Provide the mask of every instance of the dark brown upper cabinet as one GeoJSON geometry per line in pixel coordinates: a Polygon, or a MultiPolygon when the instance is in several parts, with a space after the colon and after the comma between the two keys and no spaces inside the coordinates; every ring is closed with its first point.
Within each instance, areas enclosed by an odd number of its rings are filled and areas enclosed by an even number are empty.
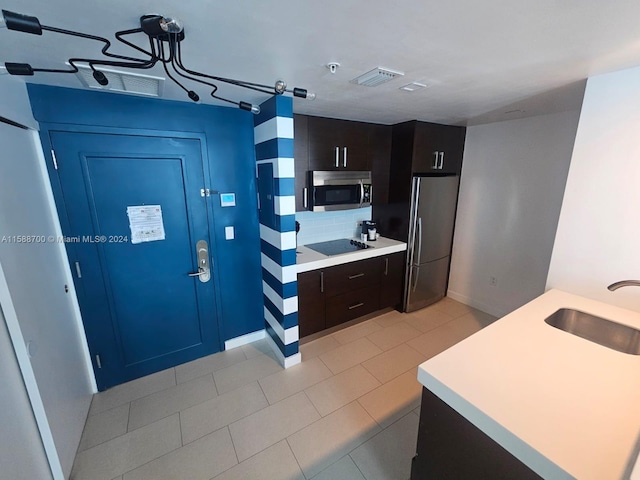
{"type": "Polygon", "coordinates": [[[363,171],[371,170],[371,161],[368,142],[370,129],[372,124],[319,117],[308,117],[308,144],[309,170],[340,170],[363,171]]]}
{"type": "Polygon", "coordinates": [[[459,174],[461,170],[465,135],[465,128],[422,122],[415,122],[415,129],[413,151],[413,173],[438,173],[459,174]]]}
{"type": "Polygon", "coordinates": [[[308,121],[309,117],[304,115],[294,115],[294,157],[295,179],[295,199],[296,211],[301,211],[306,210],[305,199],[307,184],[307,172],[309,169],[308,144],[308,121]]]}
{"type": "Polygon", "coordinates": [[[295,114],[294,119],[295,195],[296,199],[296,211],[306,211],[305,199],[307,184],[307,172],[313,170],[339,170],[372,171],[373,191],[372,197],[374,206],[388,203],[389,171],[391,155],[392,128],[391,126],[295,114]]]}
{"type": "Polygon", "coordinates": [[[411,180],[412,176],[423,174],[461,174],[466,128],[415,121],[410,121],[394,125],[392,129],[392,145],[389,193],[389,202],[394,203],[408,201],[410,196],[411,180]]]}
{"type": "Polygon", "coordinates": [[[466,129],[462,127],[451,126],[417,121],[413,121],[397,125],[407,128],[410,133],[409,137],[413,138],[408,140],[412,146],[412,174],[430,173],[459,174],[461,170],[466,129]]]}
{"type": "Polygon", "coordinates": [[[369,145],[373,188],[372,203],[374,206],[387,204],[389,197],[389,174],[391,157],[392,139],[392,127],[388,125],[371,124],[369,140],[369,145]]]}

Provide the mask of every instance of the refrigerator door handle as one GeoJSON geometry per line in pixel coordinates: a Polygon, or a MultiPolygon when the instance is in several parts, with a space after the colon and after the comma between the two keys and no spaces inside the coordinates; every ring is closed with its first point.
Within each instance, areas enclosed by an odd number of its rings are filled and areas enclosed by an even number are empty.
{"type": "Polygon", "coordinates": [[[421,254],[422,250],[422,221],[421,217],[418,217],[417,223],[418,229],[418,246],[417,259],[416,261],[414,256],[414,265],[419,265],[420,263],[421,254]]]}
{"type": "Polygon", "coordinates": [[[420,268],[418,265],[414,265],[413,268],[415,269],[414,280],[414,284],[412,289],[414,293],[415,292],[418,284],[419,272],[420,268]]]}

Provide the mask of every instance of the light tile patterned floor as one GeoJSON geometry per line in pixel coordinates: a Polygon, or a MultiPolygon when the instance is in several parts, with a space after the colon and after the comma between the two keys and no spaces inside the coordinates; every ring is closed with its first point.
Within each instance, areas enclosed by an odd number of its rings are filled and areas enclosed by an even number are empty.
{"type": "Polygon", "coordinates": [[[408,480],[417,437],[421,386],[416,379],[417,365],[493,322],[496,318],[445,297],[433,306],[408,314],[390,312],[302,345],[303,363],[284,371],[280,368],[265,341],[222,352],[115,387],[94,397],[72,473],[72,480],[229,480],[233,479],[306,480],[408,480]]]}

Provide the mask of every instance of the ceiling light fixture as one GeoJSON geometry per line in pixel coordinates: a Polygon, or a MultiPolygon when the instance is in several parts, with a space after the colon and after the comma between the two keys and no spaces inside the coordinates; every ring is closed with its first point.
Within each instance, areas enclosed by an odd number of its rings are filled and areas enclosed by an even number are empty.
{"type": "Polygon", "coordinates": [[[355,84],[373,87],[392,80],[398,76],[404,76],[405,73],[381,67],[377,67],[372,70],[353,79],[350,82],[355,84]]]}
{"type": "Polygon", "coordinates": [[[87,64],[92,71],[93,78],[102,86],[108,85],[109,81],[106,75],[95,67],[100,66],[140,69],[150,69],[160,62],[167,76],[184,91],[192,101],[198,102],[200,98],[198,94],[181,83],[173,74],[188,80],[212,87],[210,95],[216,99],[236,105],[240,108],[258,114],[260,110],[259,106],[247,102],[230,100],[217,95],[218,86],[214,82],[221,82],[271,95],[281,95],[289,92],[295,97],[314,99],[316,95],[301,88],[288,89],[285,81],[279,80],[272,86],[210,75],[187,68],[182,61],[181,43],[185,38],[184,26],[179,19],[157,15],[143,15],[140,19],[140,27],[116,32],[115,37],[118,41],[142,54],[142,58],[119,55],[109,52],[112,43],[106,38],[74,31],[41,25],[38,18],[3,10],[0,20],[0,27],[5,27],[10,30],[39,35],[46,31],[98,41],[104,44],[101,54],[114,60],[105,59],[71,58],[67,61],[70,69],[33,68],[29,63],[14,63],[6,62],[4,66],[9,74],[30,76],[38,72],[61,73],[78,73],[78,64],[87,64]],[[145,33],[149,41],[149,51],[125,39],[127,35],[145,33]]]}

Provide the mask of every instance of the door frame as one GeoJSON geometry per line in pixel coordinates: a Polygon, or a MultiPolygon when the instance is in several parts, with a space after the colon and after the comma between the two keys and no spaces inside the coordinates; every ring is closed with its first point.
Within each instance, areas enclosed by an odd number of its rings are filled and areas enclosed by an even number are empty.
{"type": "MultiPolygon", "coordinates": [[[[199,141],[201,157],[203,164],[203,175],[205,184],[202,188],[213,190],[212,185],[212,178],[207,146],[206,133],[200,132],[164,130],[134,129],[118,127],[96,126],[41,122],[39,134],[42,146],[46,168],[55,204],[55,208],[63,235],[70,231],[70,224],[65,206],[62,188],[52,155],[53,146],[51,140],[50,133],[57,132],[106,135],[115,135],[147,137],[191,139],[199,141]]],[[[214,293],[219,343],[219,351],[224,351],[224,341],[220,324],[223,320],[221,304],[219,277],[216,268],[219,263],[214,209],[215,204],[210,201],[207,205],[207,220],[209,227],[210,255],[213,259],[212,278],[214,293]]],[[[92,366],[90,371],[93,381],[94,394],[98,391],[94,363],[92,359],[77,291],[74,283],[73,288],[69,293],[73,293],[73,300],[78,307],[77,312],[83,329],[82,336],[86,346],[87,364],[92,366]]],[[[72,280],[75,280],[71,268],[67,246],[62,245],[72,280]]]]}

